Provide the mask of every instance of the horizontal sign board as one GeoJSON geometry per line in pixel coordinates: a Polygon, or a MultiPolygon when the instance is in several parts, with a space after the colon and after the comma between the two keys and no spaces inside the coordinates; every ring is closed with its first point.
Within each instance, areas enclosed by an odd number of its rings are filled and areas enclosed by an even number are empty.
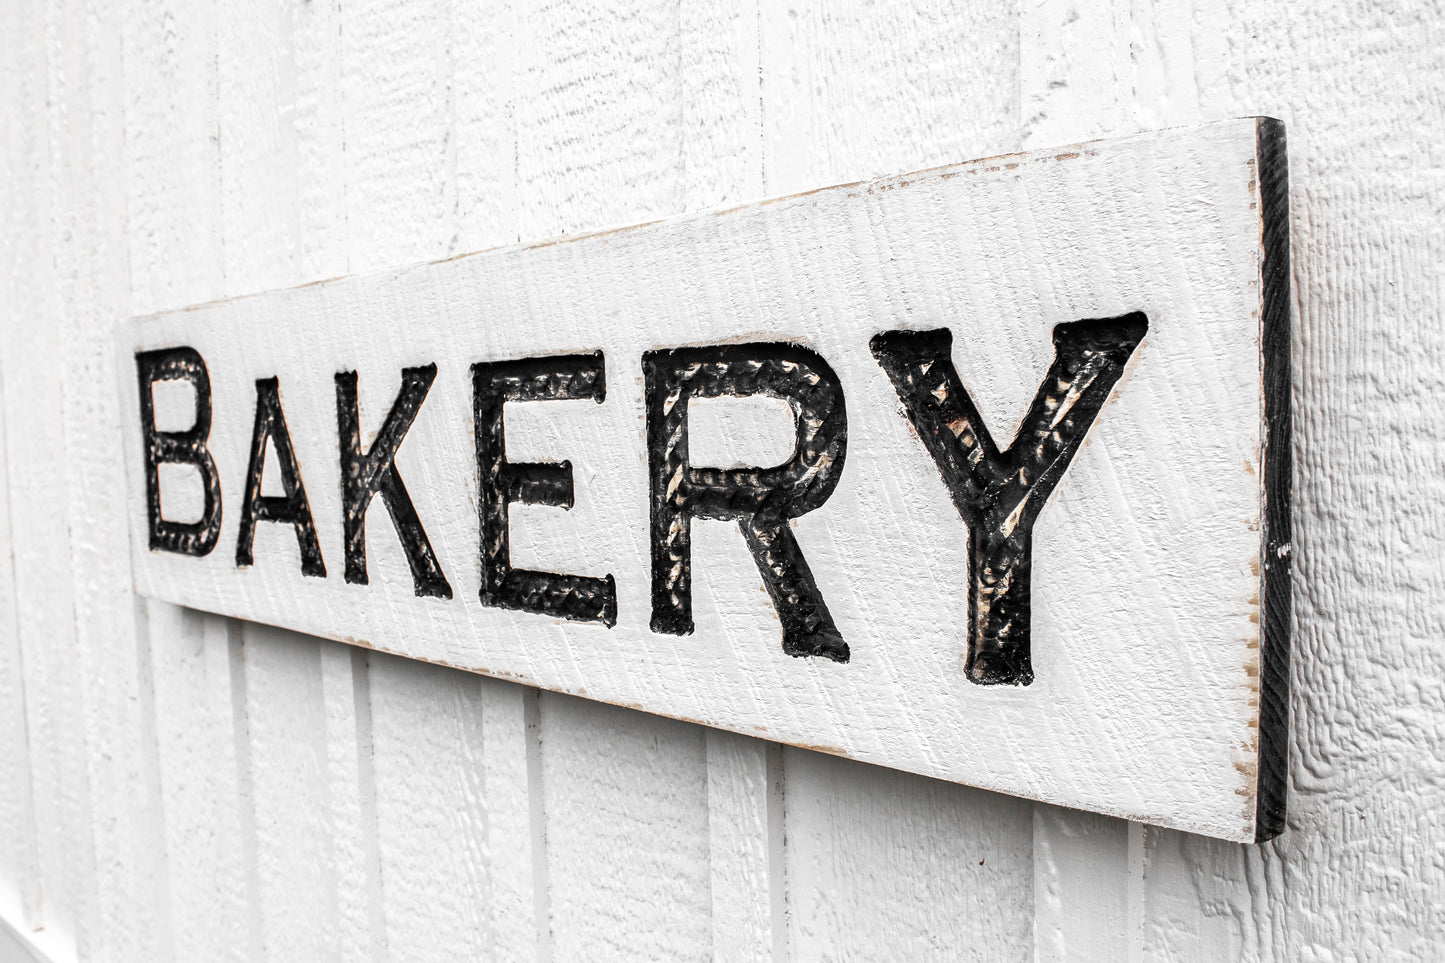
{"type": "Polygon", "coordinates": [[[980,787],[1235,840],[1266,838],[1282,828],[1288,631],[1288,251],[1284,134],[1275,121],[1249,119],[986,160],[570,239],[527,245],[197,307],[125,325],[120,348],[136,590],[150,597],[980,787]]]}

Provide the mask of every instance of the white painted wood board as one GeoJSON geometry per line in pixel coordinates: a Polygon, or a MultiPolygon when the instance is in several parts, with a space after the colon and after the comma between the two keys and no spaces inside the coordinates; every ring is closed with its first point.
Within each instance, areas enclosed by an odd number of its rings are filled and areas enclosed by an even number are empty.
{"type": "MultiPolygon", "coordinates": [[[[690,217],[216,303],[139,320],[119,335],[136,586],[141,594],[972,785],[1236,840],[1256,838],[1260,747],[1260,564],[1264,461],[1264,272],[1258,122],[1246,119],[950,167],[690,217]],[[783,653],[778,620],[735,523],[693,522],[694,633],[678,637],[649,630],[648,475],[642,353],[662,347],[785,340],[816,350],[837,373],[847,405],[848,450],[835,492],[791,526],[851,654],[847,664],[783,653]],[[976,686],[963,675],[967,531],[868,343],[881,330],[949,327],[957,371],[1001,449],[1007,445],[1050,363],[1055,325],[1139,311],[1150,327],[1034,529],[1033,684],[976,686]],[[507,456],[512,462],[570,459],[576,477],[573,509],[511,507],[512,565],[616,579],[616,627],[502,610],[481,605],[469,366],[475,362],[603,350],[607,400],[509,403],[507,456]],[[189,344],[206,360],[214,403],[210,442],[225,506],[218,548],[203,558],[148,550],[138,396],[126,369],[136,351],[189,344]],[[364,447],[396,397],[402,368],[435,363],[439,374],[395,460],[455,598],[419,598],[385,509],[368,513],[368,585],[344,582],[334,373],[357,371],[364,447]],[[235,543],[258,378],[276,377],[329,577],[303,578],[291,526],[259,522],[252,566],[235,565],[235,543]]],[[[759,405],[740,415],[714,402],[717,445],[756,465],[746,439],[759,405]]],[[[188,395],[174,382],[156,392],[161,428],[186,427],[188,395]]],[[[179,484],[167,490],[167,513],[184,513],[179,484]]]]}
{"type": "MultiPolygon", "coordinates": [[[[1133,832],[1077,812],[1078,826],[1110,825],[1107,838],[1047,830],[1054,866],[1043,866],[1033,805],[984,793],[939,793],[927,808],[945,833],[972,807],[1019,808],[1024,821],[960,823],[966,832],[1023,834],[1021,843],[961,876],[959,859],[860,862],[829,876],[786,873],[791,959],[882,945],[874,913],[834,913],[840,889],[860,906],[898,905],[884,920],[904,946],[926,927],[931,959],[1034,959],[1026,928],[1016,946],[978,939],[976,914],[909,912],[941,887],[974,885],[986,913],[1036,918],[1037,958],[1050,959],[1057,924],[1070,958],[1124,959],[1113,915],[1094,912],[1109,891],[1128,889],[1129,959],[1436,959],[1445,928],[1438,796],[1445,637],[1445,446],[1440,445],[1442,197],[1436,183],[1443,20],[1428,6],[1285,5],[1248,0],[1163,3],[924,4],[847,0],[764,6],[761,65],[757,29],[740,30],[739,101],[758,116],[711,115],[684,130],[712,93],[629,94],[625,84],[580,89],[573,77],[650,79],[643,42],[678,25],[636,15],[636,0],[563,4],[570,46],[510,31],[508,4],[459,5],[437,44],[395,44],[374,22],[413,23],[414,2],[221,5],[184,3],[5,5],[2,112],[22,147],[1,155],[7,281],[6,368],[31,366],[63,384],[64,416],[44,417],[23,391],[9,417],[12,453],[42,462],[67,514],[80,661],[57,676],[28,672],[23,692],[32,720],[50,702],[85,736],[65,765],[90,768],[91,791],[78,828],[62,806],[33,810],[40,834],[59,823],[96,868],[40,881],[24,860],[7,867],[0,913],[59,959],[174,959],[170,933],[163,822],[191,802],[147,791],[155,778],[148,635],[167,643],[139,620],[139,653],[130,645],[130,576],[111,338],[131,315],[498,244],[1002,152],[1098,137],[1264,111],[1288,122],[1293,186],[1297,475],[1294,692],[1289,833],[1256,848],[1165,830],[1144,832],[1145,874],[1133,876],[1133,832]],[[405,228],[429,239],[406,250],[371,224],[373,201],[346,186],[382,176],[411,203],[437,189],[426,160],[404,150],[423,114],[452,134],[427,141],[441,166],[455,145],[456,191],[405,228]],[[375,66],[402,52],[428,62],[454,100],[454,117],[376,109],[377,102],[434,95],[375,66]],[[746,148],[756,183],[693,194],[703,126],[713,142],[746,148]],[[197,14],[230,23],[264,22],[279,10],[296,15],[267,57],[192,25],[197,14]],[[226,110],[198,65],[227,68],[277,80],[255,86],[256,110],[226,110]],[[295,132],[300,166],[265,156],[270,131],[295,132]],[[57,330],[46,352],[15,352],[16,326],[57,330]],[[246,225],[279,214],[300,222],[295,239],[246,225]],[[675,156],[674,174],[641,174],[653,149],[675,156]],[[1119,846],[1118,855],[1060,857],[1061,839],[1076,847],[1119,846]],[[296,208],[273,201],[280,177],[301,181],[296,208]],[[65,458],[32,444],[38,431],[65,433],[65,458]],[[1031,873],[1039,888],[1060,877],[1062,902],[1028,898],[1031,873]],[[1005,862],[1023,884],[1000,896],[991,871],[1005,862]],[[12,885],[39,896],[40,916],[21,912],[12,885]],[[128,686],[124,668],[140,658],[145,687],[128,686]],[[1056,47],[1040,44],[1039,24],[1058,26],[1056,47]],[[252,160],[216,161],[215,142],[252,160]],[[759,142],[744,125],[762,119],[770,138],[759,142]],[[495,41],[498,57],[469,41],[476,33],[495,41]],[[257,189],[234,192],[222,182],[238,175],[257,189]],[[539,144],[536,117],[555,117],[539,144]],[[98,562],[125,576],[97,580],[98,562]],[[518,161],[516,126],[529,132],[518,161]]],[[[833,810],[828,835],[810,833],[814,810],[793,806],[819,770],[804,750],[786,752],[786,855],[805,834],[840,852],[912,834],[911,781],[838,759],[836,779],[870,786],[855,808],[833,810]]],[[[334,758],[329,791],[343,839],[377,844],[365,784],[334,758]]],[[[325,695],[344,731],[355,659],[357,710],[366,719],[367,663],[405,664],[325,643],[344,673],[325,695]]],[[[15,593],[38,617],[17,648],[53,646],[49,622],[73,618],[46,581],[30,578],[15,593]]],[[[487,793],[488,835],[506,843],[473,856],[477,866],[529,866],[530,849],[512,845],[500,796],[487,793]]],[[[411,780],[421,798],[455,770],[450,758],[413,758],[376,779],[411,780]]],[[[554,863],[602,883],[626,853],[589,845],[554,863]]],[[[21,519],[7,547],[23,566],[54,528],[21,519]]],[[[415,844],[390,823],[377,876],[415,844]]],[[[0,761],[0,792],[31,784],[23,760],[0,761]]],[[[246,631],[245,649],[301,644],[295,635],[246,631]]],[[[379,915],[389,896],[384,885],[341,904],[379,915]]],[[[55,509],[14,486],[11,518],[55,509]]],[[[252,753],[256,791],[285,776],[252,753]]],[[[675,69],[692,79],[700,60],[685,40],[675,69]]],[[[570,923],[561,912],[540,918],[535,939],[570,923]]],[[[312,785],[295,786],[294,808],[315,808],[312,785]]],[[[230,861],[229,847],[201,848],[197,860],[230,861]]],[[[664,828],[638,808],[636,835],[664,828]]],[[[690,730],[654,717],[659,739],[690,730]]],[[[249,715],[272,710],[248,684],[249,715]]],[[[675,774],[650,771],[638,796],[675,774]]],[[[15,846],[35,850],[35,833],[20,829],[15,846]]],[[[539,741],[569,721],[552,714],[539,741]]],[[[494,692],[536,692],[492,680],[494,692]]],[[[543,692],[541,703],[586,704],[543,692]]],[[[714,837],[710,865],[727,865],[714,837]]],[[[533,828],[553,817],[532,805],[533,828]]]]}

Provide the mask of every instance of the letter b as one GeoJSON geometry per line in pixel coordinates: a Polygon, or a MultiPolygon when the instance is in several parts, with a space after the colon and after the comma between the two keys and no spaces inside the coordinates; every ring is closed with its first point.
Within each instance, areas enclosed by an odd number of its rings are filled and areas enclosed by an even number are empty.
{"type": "Polygon", "coordinates": [[[221,491],[216,467],[206,445],[211,425],[211,391],[207,368],[201,356],[190,346],[136,353],[140,409],[146,463],[146,489],[150,549],[201,557],[213,550],[220,533],[222,510],[221,491]],[[204,506],[200,520],[188,524],[162,518],[158,467],[163,463],[193,465],[201,475],[204,493],[204,506]],[[184,431],[160,431],[156,429],[153,388],[160,381],[185,381],[193,387],[195,398],[195,419],[192,427],[184,431]]]}

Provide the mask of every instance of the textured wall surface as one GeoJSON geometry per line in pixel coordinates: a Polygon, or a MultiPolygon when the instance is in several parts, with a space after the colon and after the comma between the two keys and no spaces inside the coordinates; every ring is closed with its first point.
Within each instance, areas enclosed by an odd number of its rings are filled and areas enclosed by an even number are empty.
{"type": "Polygon", "coordinates": [[[978,2],[642,0],[518,3],[497,0],[15,1],[0,5],[0,568],[0,955],[68,960],[557,959],[1432,960],[1445,935],[1445,438],[1438,413],[1445,391],[1445,19],[1432,4],[1155,0],[978,2]],[[1290,133],[1296,314],[1295,692],[1290,829],[1274,843],[1245,847],[1049,808],[135,599],[130,592],[111,330],[126,317],[260,290],[1030,147],[1250,113],[1282,117],[1290,133]]]}

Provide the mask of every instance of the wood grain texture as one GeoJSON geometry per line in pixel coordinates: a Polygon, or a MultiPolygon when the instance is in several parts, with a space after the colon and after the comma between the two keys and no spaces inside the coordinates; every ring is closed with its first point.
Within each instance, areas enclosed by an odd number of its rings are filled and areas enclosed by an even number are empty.
{"type": "Polygon", "coordinates": [[[539,691],[515,684],[486,678],[480,680],[482,697],[483,753],[490,889],[491,954],[499,960],[552,960],[548,868],[546,853],[546,812],[543,806],[539,691]]]}
{"type": "Polygon", "coordinates": [[[1031,880],[1018,870],[1030,863],[1029,809],[997,795],[785,747],[789,780],[787,800],[790,947],[797,958],[902,958],[924,960],[1026,960],[1030,955],[1031,880]],[[998,912],[1000,906],[1029,907],[1026,912],[998,912]]]}
{"type": "Polygon", "coordinates": [[[762,93],[760,63],[762,6],[753,0],[687,0],[680,5],[679,26],[681,55],[682,145],[683,205],[687,211],[734,205],[763,194],[762,93]]]}
{"type": "Polygon", "coordinates": [[[33,845],[34,874],[21,894],[28,929],[50,928],[49,947],[87,953],[99,933],[96,850],[90,842],[94,816],[90,713],[99,669],[76,629],[76,593],[85,590],[71,565],[65,387],[57,376],[69,325],[33,323],[31,311],[47,317],[70,317],[82,310],[87,286],[77,280],[77,259],[86,259],[87,249],[66,244],[72,231],[85,232],[84,218],[68,200],[67,190],[84,188],[84,163],[72,167],[72,144],[88,124],[87,112],[74,102],[84,96],[83,81],[72,82],[69,57],[58,39],[66,34],[64,8],[20,10],[15,27],[24,39],[14,50],[24,67],[14,94],[19,123],[12,143],[18,160],[14,214],[30,225],[7,304],[13,312],[0,355],[0,383],[7,412],[27,411],[26,417],[7,417],[6,434],[11,537],[17,547],[13,586],[29,766],[33,845]],[[47,900],[48,892],[67,895],[61,903],[47,900]]]}
{"type": "Polygon", "coordinates": [[[245,703],[244,659],[239,628],[228,620],[163,603],[148,604],[155,697],[157,751],[163,804],[163,844],[167,857],[164,913],[172,941],[167,953],[177,959],[245,959],[258,954],[260,936],[252,912],[256,883],[253,866],[255,845],[245,703]]]}
{"type": "Polygon", "coordinates": [[[657,0],[590,0],[580,3],[550,1],[514,9],[513,43],[517,130],[516,156],[519,239],[561,235],[670,214],[679,211],[682,183],[679,160],[681,143],[680,50],[676,4],[657,0]]]}
{"type": "Polygon", "coordinates": [[[321,649],[314,640],[262,626],[246,625],[242,631],[246,695],[247,741],[255,842],[255,926],[263,955],[284,958],[322,958],[355,939],[341,916],[340,868],[345,866],[344,854],[337,852],[337,827],[332,810],[332,749],[347,732],[334,733],[326,700],[320,697],[324,685],[321,649]]]}
{"type": "Polygon", "coordinates": [[[409,957],[421,960],[453,960],[460,953],[479,957],[491,942],[486,921],[489,912],[486,871],[482,856],[488,846],[484,791],[482,708],[478,680],[432,667],[378,655],[371,659],[373,681],[385,672],[386,685],[372,687],[371,718],[375,741],[377,835],[381,849],[381,894],[386,946],[405,947],[409,957]],[[407,776],[415,772],[425,773],[425,783],[407,776]]]}
{"type": "MultiPolygon", "coordinates": [[[[4,867],[3,896],[7,919],[18,920],[34,918],[37,910],[35,885],[37,878],[33,792],[30,779],[28,730],[24,693],[24,679],[17,618],[8,488],[0,491],[0,530],[5,534],[5,551],[0,555],[0,677],[0,753],[9,763],[9,774],[0,787],[0,837],[7,841],[0,857],[4,867]]],[[[5,451],[3,421],[0,421],[0,451],[5,451]]]]}
{"type": "Polygon", "coordinates": [[[321,866],[335,907],[328,906],[328,918],[334,912],[335,937],[330,948],[339,960],[368,960],[377,957],[382,935],[380,862],[376,838],[377,823],[373,731],[370,703],[368,653],[337,644],[320,644],[321,698],[325,708],[326,774],[323,789],[326,824],[325,835],[331,862],[321,866]]]}
{"type": "Polygon", "coordinates": [[[712,951],[708,865],[707,792],[703,729],[671,721],[661,725],[631,710],[550,694],[540,702],[543,740],[541,787],[546,815],[550,924],[553,959],[618,958],[660,960],[708,959],[712,951]],[[577,869],[584,859],[600,858],[604,865],[577,869]]]}
{"type": "Polygon", "coordinates": [[[707,814],[713,960],[760,961],[787,958],[787,909],[783,753],[778,745],[710,728],[705,733],[707,765],[707,814]]]}
{"type": "Polygon", "coordinates": [[[818,0],[795,4],[760,4],[765,194],[778,195],[1013,151],[1019,147],[1015,118],[1019,86],[1017,8],[1013,3],[950,5],[908,0],[833,3],[818,0]]]}
{"type": "MultiPolygon", "coordinates": [[[[0,779],[0,838],[7,840],[3,852],[4,917],[17,929],[27,929],[40,920],[40,884],[23,658],[15,567],[22,544],[12,523],[9,462],[11,454],[7,430],[3,448],[5,464],[3,519],[3,557],[0,561],[0,599],[4,623],[0,623],[1,699],[0,738],[4,739],[5,778],[0,779]]],[[[34,126],[32,100],[19,94],[33,83],[37,70],[33,63],[35,43],[31,38],[30,11],[14,5],[0,11],[4,26],[0,38],[6,54],[0,66],[9,93],[3,104],[4,130],[14,132],[8,149],[0,154],[4,183],[14,186],[3,193],[3,208],[7,224],[35,224],[33,163],[34,135],[24,132],[34,126]]],[[[23,322],[18,309],[32,288],[27,269],[33,266],[34,251],[17,230],[0,232],[0,250],[9,269],[0,275],[0,311],[4,312],[4,327],[0,331],[0,347],[9,354],[10,328],[23,322]]],[[[0,425],[12,418],[7,411],[0,425]]],[[[0,367],[0,385],[5,374],[0,367]]]]}
{"type": "MultiPolygon", "coordinates": [[[[803,32],[771,31],[753,78],[776,95],[771,128],[798,161],[793,184],[814,186],[1013,149],[1266,112],[1290,126],[1294,223],[1297,505],[1291,831],[1265,847],[1243,847],[1165,830],[1148,835],[1131,863],[1127,827],[1116,822],[1108,852],[1076,861],[1075,884],[1101,900],[1123,890],[1144,933],[1126,952],[1141,960],[1432,959],[1441,939],[1438,790],[1438,640],[1445,625],[1440,565],[1442,456],[1432,424],[1442,396],[1437,161],[1440,121],[1441,23],[1427,4],[1386,7],[1223,0],[1127,3],[829,4],[826,17],[794,4],[803,32]],[[1057,15],[1061,32],[1099,12],[1106,26],[1043,47],[1033,17],[1057,15]],[[787,126],[788,108],[812,118],[796,135],[787,126]],[[831,24],[872,24],[865,41],[831,24]],[[953,38],[940,55],[920,55],[939,35],[953,38]],[[929,75],[932,91],[907,83],[907,70],[929,75]],[[1073,131],[1033,120],[1035,115],[1087,126],[1073,131]],[[981,139],[949,133],[954,127],[994,132],[981,139]],[[935,137],[957,145],[935,157],[935,137]]],[[[0,256],[5,352],[25,324],[61,327],[36,377],[62,380],[74,333],[46,265],[55,253],[85,285],[104,278],[93,338],[136,311],[157,310],[255,288],[223,285],[204,255],[220,234],[244,243],[237,227],[221,228],[220,161],[191,130],[217,90],[194,65],[223,57],[215,42],[196,46],[194,3],[68,4],[62,17],[19,2],[1,6],[3,57],[0,256]],[[81,266],[73,251],[87,245],[104,252],[103,267],[81,266]],[[113,247],[95,248],[94,223],[119,236],[113,247]],[[44,209],[91,213],[58,223],[44,209]],[[92,182],[51,171],[92,168],[92,182]],[[36,165],[39,143],[60,163],[36,165]]],[[[47,928],[33,935],[55,959],[77,959],[77,940],[66,925],[93,886],[102,894],[90,959],[174,959],[168,944],[167,851],[160,841],[162,805],[149,703],[152,672],[144,618],[132,653],[123,645],[131,614],[76,590],[75,638],[96,638],[117,671],[134,659],[135,689],[107,669],[87,693],[115,699],[86,721],[95,822],[115,831],[83,838],[121,887],[81,874],[44,892],[47,928]],[[128,739],[127,711],[140,719],[138,779],[105,760],[128,739]],[[142,863],[99,856],[102,845],[128,846],[154,861],[149,881],[142,863]],[[128,825],[128,805],[146,817],[128,825]]],[[[385,90],[366,81],[364,61],[342,84],[343,3],[314,0],[291,7],[298,90],[294,101],[299,158],[300,282],[348,274],[347,145],[347,104],[399,128],[427,110],[389,112],[367,104],[385,90]]],[[[503,178],[516,168],[515,135],[517,97],[535,81],[507,64],[546,64],[548,57],[491,8],[451,20],[459,202],[457,253],[524,238],[515,226],[465,232],[518,206],[503,178]],[[473,77],[496,70],[499,93],[478,94],[473,77]],[[468,155],[499,173],[466,174],[468,155]]],[[[327,714],[364,756],[335,755],[340,874],[367,865],[368,742],[365,655],[323,645],[327,714]]],[[[73,574],[109,557],[125,519],[99,515],[88,501],[105,487],[93,471],[48,467],[64,484],[73,574]]],[[[875,785],[830,838],[840,853],[877,836],[902,810],[893,784],[875,785]]],[[[66,457],[104,459],[112,400],[94,412],[75,404],[64,418],[66,457]]],[[[875,887],[910,890],[939,875],[958,881],[957,865],[895,865],[875,887]]],[[[599,180],[583,163],[548,173],[550,189],[581,199],[599,180]]],[[[234,113],[233,139],[266,145],[274,118],[259,110],[234,113]]],[[[551,122],[563,137],[586,138],[605,94],[551,122]]],[[[679,208],[609,198],[614,222],[640,220],[679,208]]],[[[47,594],[17,589],[16,604],[43,613],[42,627],[68,620],[47,594]]],[[[383,901],[363,877],[342,903],[362,919],[383,901]]],[[[256,28],[257,70],[270,70],[283,34],[256,28]]],[[[934,801],[943,816],[986,805],[987,795],[962,792],[934,801]]],[[[19,890],[39,895],[39,875],[25,862],[0,872],[19,890]]],[[[747,152],[755,119],[705,137],[747,152]]],[[[23,566],[33,555],[24,524],[2,536],[23,566]]],[[[10,755],[0,760],[0,796],[27,770],[10,755]]],[[[1085,906],[1063,899],[1064,923],[1080,934],[1085,906]]],[[[1036,859],[1011,846],[1013,872],[1028,880],[1036,859]]],[[[735,195],[742,200],[791,189],[782,181],[735,195]]],[[[1121,945],[1102,922],[1090,936],[1107,949],[1121,945]]],[[[749,15],[722,2],[707,24],[749,15]]],[[[850,930],[823,934],[846,957],[850,930]]],[[[606,182],[624,193],[633,186],[623,167],[606,182]]],[[[34,411],[28,400],[5,413],[14,425],[34,411]]],[[[684,49],[679,74],[692,85],[695,63],[684,49]]],[[[795,903],[814,898],[797,880],[789,883],[795,903]]],[[[932,923],[902,914],[897,932],[932,923]]],[[[36,815],[51,826],[63,813],[49,806],[36,815]]],[[[371,951],[347,943],[346,958],[371,958],[371,951]]],[[[718,51],[731,42],[696,27],[718,51]]],[[[763,10],[786,27],[789,9],[763,10]]],[[[103,342],[85,341],[110,368],[103,342]]],[[[1031,828],[1006,821],[1027,845],[1031,828]]],[[[600,225],[579,209],[577,229],[600,225]]],[[[616,34],[589,26],[598,45],[616,34]]],[[[789,954],[817,958],[804,943],[789,954]]]]}
{"type": "Polygon", "coordinates": [[[1122,820],[1037,803],[1033,810],[1033,946],[1035,963],[1061,963],[1069,960],[1100,962],[1129,959],[1131,949],[1139,943],[1129,933],[1128,840],[1130,824],[1122,820]]]}

